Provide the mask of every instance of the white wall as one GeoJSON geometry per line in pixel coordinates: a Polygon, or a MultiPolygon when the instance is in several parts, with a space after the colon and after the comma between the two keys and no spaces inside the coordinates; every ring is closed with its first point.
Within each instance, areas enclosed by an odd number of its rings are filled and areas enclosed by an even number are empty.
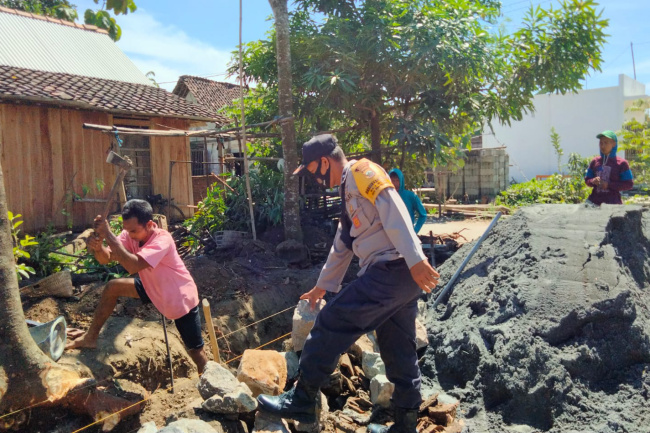
{"type": "Polygon", "coordinates": [[[506,146],[510,159],[510,176],[518,182],[529,180],[537,175],[548,175],[557,172],[557,159],[549,137],[553,126],[560,136],[560,143],[564,153],[561,163],[566,164],[570,153],[575,152],[584,157],[595,156],[599,151],[596,135],[603,130],[619,130],[626,119],[633,115],[623,112],[631,101],[645,96],[645,85],[621,74],[618,86],[580,91],[574,94],[541,94],[534,97],[535,112],[527,114],[520,122],[513,122],[511,126],[501,125],[495,121],[493,134],[487,126],[483,135],[483,148],[506,146]]]}

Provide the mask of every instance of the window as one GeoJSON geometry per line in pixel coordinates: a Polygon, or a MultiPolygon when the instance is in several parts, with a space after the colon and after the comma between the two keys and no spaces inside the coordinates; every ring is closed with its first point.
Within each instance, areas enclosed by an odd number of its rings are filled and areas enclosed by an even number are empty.
{"type": "Polygon", "coordinates": [[[124,184],[127,200],[134,198],[145,199],[147,196],[152,194],[152,179],[149,137],[143,136],[123,136],[123,144],[121,150],[122,156],[127,156],[131,159],[133,166],[126,175],[124,179],[124,184]]]}

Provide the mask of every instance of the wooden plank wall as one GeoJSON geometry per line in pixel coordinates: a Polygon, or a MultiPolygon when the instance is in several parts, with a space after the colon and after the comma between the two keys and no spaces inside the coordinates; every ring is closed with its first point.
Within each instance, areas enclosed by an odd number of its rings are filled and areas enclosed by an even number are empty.
{"type": "MultiPolygon", "coordinates": [[[[169,161],[191,161],[191,155],[189,137],[150,137],[151,149],[152,180],[154,194],[161,194],[168,199],[169,175],[169,161]]],[[[191,172],[191,164],[174,164],[172,175],[172,195],[174,202],[183,212],[187,216],[193,215],[193,209],[186,205],[194,205],[191,172]]],[[[160,118],[154,118],[150,129],[171,129],[189,130],[188,121],[182,119],[160,118]]]]}
{"type": "MultiPolygon", "coordinates": [[[[24,231],[31,233],[41,230],[52,224],[58,228],[65,228],[71,219],[61,212],[65,209],[71,212],[73,229],[82,229],[90,226],[94,217],[103,210],[103,203],[71,203],[70,192],[83,195],[84,186],[90,189],[85,198],[105,199],[115,179],[116,169],[105,161],[110,142],[110,137],[97,131],[83,129],[83,123],[112,125],[112,115],[104,113],[28,105],[0,104],[0,160],[3,170],[9,210],[16,214],[23,214],[24,231]],[[95,185],[98,180],[104,180],[104,190],[98,192],[95,185]]],[[[167,196],[170,157],[177,160],[189,160],[190,154],[189,138],[162,138],[156,137],[151,140],[153,191],[167,196]]],[[[190,164],[179,164],[174,169],[172,195],[178,204],[193,205],[190,164]]],[[[161,124],[179,129],[185,129],[189,126],[184,119],[152,119],[152,125],[161,124]]],[[[188,215],[190,209],[181,207],[188,215]]]]}

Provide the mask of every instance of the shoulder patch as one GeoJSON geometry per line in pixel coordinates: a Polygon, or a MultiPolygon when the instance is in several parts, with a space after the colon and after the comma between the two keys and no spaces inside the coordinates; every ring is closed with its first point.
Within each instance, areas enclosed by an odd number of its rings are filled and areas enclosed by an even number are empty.
{"type": "Polygon", "coordinates": [[[362,196],[370,201],[374,204],[380,192],[387,188],[394,188],[394,187],[389,177],[383,169],[382,167],[366,159],[361,159],[353,165],[350,169],[356,184],[362,196]]]}

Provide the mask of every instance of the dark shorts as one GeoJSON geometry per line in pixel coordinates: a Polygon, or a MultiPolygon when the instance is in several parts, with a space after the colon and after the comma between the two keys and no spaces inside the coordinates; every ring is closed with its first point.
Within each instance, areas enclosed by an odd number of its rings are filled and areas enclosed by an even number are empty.
{"type": "MultiPolygon", "coordinates": [[[[201,322],[199,312],[199,305],[193,308],[185,315],[180,318],[175,320],[175,324],[184,343],[187,349],[201,349],[204,345],[201,329],[201,322]]],[[[136,290],[143,304],[149,304],[151,301],[146,292],[139,276],[134,277],[136,290]]]]}

